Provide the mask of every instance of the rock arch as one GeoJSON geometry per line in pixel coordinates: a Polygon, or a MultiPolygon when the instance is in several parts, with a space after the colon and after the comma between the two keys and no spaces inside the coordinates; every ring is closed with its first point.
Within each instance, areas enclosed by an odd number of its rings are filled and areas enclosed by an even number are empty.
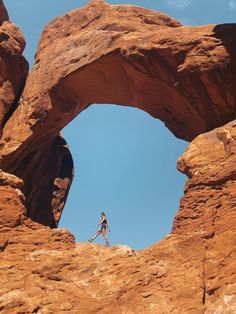
{"type": "Polygon", "coordinates": [[[225,123],[235,118],[235,105],[236,91],[233,78],[235,71],[235,46],[224,45],[235,31],[235,25],[226,25],[218,30],[215,25],[195,27],[186,27],[164,14],[132,6],[110,5],[102,1],[93,1],[83,8],[76,10],[56,19],[45,28],[38,49],[33,69],[27,80],[26,86],[18,107],[5,125],[0,145],[0,165],[2,169],[23,179],[28,213],[34,220],[50,226],[55,226],[59,220],[73,176],[73,162],[66,144],[60,135],[60,130],[91,103],[113,103],[132,106],[142,109],[165,122],[166,126],[178,137],[190,141],[199,134],[225,123]]]}
{"type": "Polygon", "coordinates": [[[236,177],[236,160],[235,79],[235,24],[194,27],[184,27],[169,17],[152,11],[131,6],[110,6],[101,0],[93,1],[85,7],[56,19],[46,27],[41,40],[34,67],[29,77],[18,107],[16,106],[21,87],[18,83],[24,81],[27,71],[27,64],[21,55],[24,43],[21,33],[8,19],[4,6],[0,0],[0,65],[6,70],[0,73],[1,82],[0,91],[5,97],[3,120],[4,127],[0,145],[0,262],[0,307],[3,312],[15,311],[28,312],[54,312],[63,311],[89,313],[125,312],[160,313],[211,313],[221,311],[228,314],[235,310],[235,299],[236,177]],[[66,143],[59,134],[61,128],[89,105],[90,101],[110,101],[115,98],[118,104],[138,106],[164,122],[179,137],[190,140],[198,134],[213,129],[196,137],[177,163],[177,167],[189,177],[171,233],[157,244],[140,252],[134,252],[125,246],[106,248],[84,243],[80,244],[75,243],[72,235],[66,230],[49,228],[42,225],[57,226],[73,175],[73,162],[66,143]],[[89,83],[99,67],[98,81],[102,77],[106,79],[93,85],[84,85],[83,76],[89,83]],[[117,74],[121,66],[125,70],[124,83],[117,74]],[[107,93],[107,78],[111,79],[112,94],[107,93]],[[27,215],[40,223],[36,223],[25,216],[25,200],[28,208],[27,215]],[[11,86],[9,94],[2,92],[5,85],[11,86]],[[44,292],[53,290],[53,295],[44,292]],[[113,64],[116,71],[110,70],[113,64]]]}

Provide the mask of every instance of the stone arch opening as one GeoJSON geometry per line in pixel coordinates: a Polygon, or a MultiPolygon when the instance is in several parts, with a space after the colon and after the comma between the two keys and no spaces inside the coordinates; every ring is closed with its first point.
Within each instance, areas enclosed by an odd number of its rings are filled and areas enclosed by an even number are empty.
{"type": "MultiPolygon", "coordinates": [[[[176,70],[171,67],[166,60],[168,57],[163,57],[154,50],[150,51],[143,49],[134,52],[119,49],[102,56],[97,60],[71,72],[60,79],[50,92],[50,97],[53,108],[55,104],[60,111],[66,113],[69,120],[86,108],[89,104],[98,103],[102,104],[107,103],[135,107],[145,111],[154,117],[162,120],[165,124],[177,137],[190,140],[196,136],[204,126],[204,121],[200,115],[191,104],[187,95],[184,94],[181,87],[176,83],[180,78],[176,70]],[[193,120],[196,113],[196,126],[189,125],[189,119],[193,120]],[[69,107],[73,104],[73,109],[68,116],[69,107]],[[185,108],[182,112],[180,109],[179,104],[185,108]]],[[[62,126],[57,125],[61,129],[65,124],[65,120],[62,126]]]]}
{"type": "MultiPolygon", "coordinates": [[[[9,216],[8,205],[1,221],[1,241],[0,248],[3,265],[3,282],[8,283],[3,290],[3,308],[19,311],[25,312],[40,311],[43,298],[47,310],[57,312],[59,308],[75,312],[78,307],[78,299],[85,300],[84,304],[79,304],[81,311],[97,312],[108,307],[131,311],[187,312],[193,308],[203,312],[231,311],[234,306],[234,270],[236,186],[235,155],[236,123],[232,121],[219,130],[214,130],[196,138],[178,164],[179,168],[189,175],[184,198],[174,224],[173,231],[164,241],[130,258],[131,251],[125,252],[118,249],[112,257],[102,254],[106,249],[96,249],[91,260],[89,245],[84,245],[85,249],[79,250],[67,232],[53,231],[26,220],[28,224],[13,228],[12,219],[19,204],[21,180],[0,171],[1,182],[7,194],[0,200],[1,206],[9,197],[12,201],[13,212],[9,216]],[[106,280],[94,299],[94,292],[101,282],[95,267],[106,280]],[[54,298],[45,292],[46,287],[55,289],[54,298]],[[112,279],[111,274],[124,271],[124,275],[112,279]],[[27,289],[21,294],[22,278],[27,289]],[[111,283],[113,279],[118,284],[111,290],[111,283]],[[9,293],[12,283],[17,292],[9,293]],[[32,291],[36,289],[37,299],[32,298],[32,291]],[[121,252],[120,264],[116,262],[121,252]],[[94,284],[85,286],[88,281],[94,284]],[[18,259],[16,268],[15,255],[18,259]]],[[[41,43],[34,70],[27,82],[27,86],[18,109],[5,125],[0,148],[0,167],[23,178],[26,200],[29,204],[27,215],[43,224],[55,226],[63,206],[73,172],[73,163],[65,142],[58,134],[59,126],[70,120],[66,111],[61,111],[59,101],[52,104],[49,95],[60,79],[81,66],[81,51],[90,53],[84,64],[99,60],[99,55],[93,55],[92,42],[96,43],[104,55],[106,48],[98,43],[105,29],[109,39],[109,32],[114,25],[99,27],[103,16],[121,22],[123,16],[134,25],[140,20],[142,25],[147,24],[153,34],[143,27],[143,34],[149,34],[145,38],[133,28],[115,25],[119,34],[110,33],[110,41],[105,41],[111,51],[115,46],[114,39],[123,38],[118,44],[119,48],[134,52],[142,64],[142,57],[139,53],[144,44],[165,55],[178,56],[178,70],[188,78],[181,86],[183,95],[187,92],[191,107],[198,111],[204,127],[199,131],[204,132],[206,127],[213,128],[235,118],[235,39],[235,25],[224,25],[219,28],[214,26],[184,28],[179,25],[175,30],[167,28],[175,22],[154,12],[127,6],[108,6],[96,7],[95,3],[103,4],[102,0],[95,0],[88,7],[55,20],[47,29],[41,43]],[[84,29],[90,38],[94,31],[92,41],[79,38],[84,29]],[[127,49],[131,38],[136,49],[127,49]],[[222,29],[229,30],[229,41],[225,40],[226,34],[222,29]],[[221,36],[216,36],[217,28],[221,36]]],[[[188,125],[195,129],[196,125],[189,114],[188,125]]],[[[185,110],[177,101],[180,113],[185,110]]],[[[157,98],[157,111],[160,104],[157,98]]],[[[80,109],[87,107],[85,102],[80,109]]]]}
{"type": "MultiPolygon", "coordinates": [[[[100,209],[107,211],[112,230],[111,239],[113,243],[126,243],[132,247],[141,249],[150,245],[164,237],[172,228],[173,219],[179,206],[179,200],[182,195],[186,177],[181,175],[175,167],[176,161],[186,147],[186,143],[176,139],[160,121],[153,118],[145,112],[131,107],[104,105],[99,104],[91,106],[75,118],[63,131],[63,135],[69,145],[75,164],[75,176],[59,225],[68,229],[73,233],[78,241],[86,241],[90,234],[95,232],[94,226],[99,218],[100,209]],[[169,197],[164,196],[169,191],[169,197]],[[136,239],[140,239],[138,245],[136,239]],[[141,221],[145,218],[145,223],[141,221]]],[[[101,237],[97,243],[103,242],[101,237]]]]}

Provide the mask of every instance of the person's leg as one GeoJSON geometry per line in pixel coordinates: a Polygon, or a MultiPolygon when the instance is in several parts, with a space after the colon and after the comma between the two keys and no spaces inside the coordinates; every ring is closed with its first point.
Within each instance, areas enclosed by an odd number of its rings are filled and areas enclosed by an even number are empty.
{"type": "Polygon", "coordinates": [[[99,230],[95,235],[95,236],[90,239],[89,238],[89,242],[91,242],[97,238],[101,233],[103,231],[99,230]]]}
{"type": "Polygon", "coordinates": [[[102,233],[107,245],[109,245],[109,243],[108,239],[106,235],[106,228],[104,228],[106,227],[102,228],[102,233]]]}

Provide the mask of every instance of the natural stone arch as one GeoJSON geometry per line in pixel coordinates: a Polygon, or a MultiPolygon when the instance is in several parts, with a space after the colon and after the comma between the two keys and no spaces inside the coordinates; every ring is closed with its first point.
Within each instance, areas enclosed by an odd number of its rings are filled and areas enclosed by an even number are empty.
{"type": "MultiPolygon", "coordinates": [[[[234,312],[236,299],[235,294],[236,182],[236,119],[220,128],[197,136],[177,163],[177,167],[189,177],[171,233],[153,246],[139,252],[134,252],[125,246],[114,246],[110,248],[84,243],[75,243],[73,237],[68,231],[61,229],[51,229],[36,223],[24,216],[24,196],[21,192],[23,180],[0,170],[0,211],[1,295],[0,306],[2,311],[38,312],[43,311],[56,313],[60,310],[87,313],[127,312],[158,313],[215,313],[219,310],[228,313],[234,312]],[[44,292],[53,290],[53,294],[44,292]]],[[[37,60],[19,107],[12,117],[10,113],[16,108],[11,108],[4,120],[5,127],[1,144],[1,160],[0,167],[18,175],[24,180],[24,190],[28,207],[28,215],[46,225],[54,226],[60,215],[73,172],[73,163],[65,141],[57,135],[63,121],[70,120],[65,111],[61,111],[61,106],[65,109],[65,102],[53,102],[53,91],[58,92],[57,85],[60,80],[80,68],[77,62],[70,64],[71,55],[63,54],[63,46],[56,47],[60,36],[63,43],[69,30],[69,21],[77,28],[77,19],[85,31],[89,25],[87,16],[91,17],[91,23],[99,22],[99,17],[93,18],[93,6],[98,16],[100,11],[99,2],[104,13],[114,21],[117,17],[111,8],[118,8],[133,24],[133,20],[141,19],[151,27],[157,27],[153,24],[154,14],[159,19],[160,15],[152,13],[152,19],[146,10],[127,7],[102,7],[105,3],[96,1],[81,11],[75,11],[52,24],[53,36],[50,36],[50,26],[41,43],[37,60]],[[58,64],[55,59],[58,55],[61,60],[58,64]],[[75,13],[74,20],[70,17],[75,13]]],[[[206,113],[210,113],[212,121],[209,126],[235,118],[235,25],[220,25],[208,27],[215,30],[210,37],[221,38],[221,42],[213,39],[212,46],[208,37],[202,35],[207,41],[202,51],[195,40],[195,33],[206,28],[186,28],[186,32],[191,32],[193,49],[186,71],[188,78],[194,78],[193,88],[201,75],[210,91],[211,100],[206,108],[197,102],[205,114],[201,115],[206,122],[209,117],[206,113]],[[211,54],[204,55],[210,48],[211,54]],[[221,104],[216,108],[213,104],[221,104]]],[[[4,46],[0,53],[4,55],[10,44],[3,41],[4,46]]],[[[181,44],[185,56],[188,50],[184,40],[181,44]]],[[[18,54],[10,56],[20,56],[22,51],[18,50],[18,54]]],[[[81,110],[88,105],[81,103],[81,110]]],[[[78,51],[85,49],[83,44],[78,51]]]]}
{"type": "Polygon", "coordinates": [[[39,45],[34,67],[29,77],[18,108],[6,124],[1,141],[1,168],[22,178],[24,182],[24,190],[29,216],[46,225],[55,226],[59,220],[73,175],[73,162],[66,144],[59,135],[60,130],[91,103],[113,103],[132,106],[145,110],[153,116],[162,120],[175,135],[186,140],[191,140],[197,135],[235,118],[235,95],[234,80],[235,64],[233,58],[235,46],[225,46],[224,42],[235,32],[235,25],[226,25],[218,31],[215,25],[196,27],[184,27],[178,22],[163,14],[132,6],[109,5],[102,1],[93,1],[85,7],[74,11],[56,19],[45,28],[39,45]]]}

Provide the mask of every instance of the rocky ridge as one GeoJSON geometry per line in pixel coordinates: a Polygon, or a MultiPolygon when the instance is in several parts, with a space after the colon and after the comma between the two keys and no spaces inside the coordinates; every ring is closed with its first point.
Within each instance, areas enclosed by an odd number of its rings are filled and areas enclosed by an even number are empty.
{"type": "Polygon", "coordinates": [[[235,44],[232,39],[236,32],[236,24],[186,27],[166,15],[138,7],[123,5],[110,5],[101,0],[94,0],[84,7],[56,19],[46,27],[40,41],[34,67],[26,82],[26,86],[18,104],[18,99],[27,74],[27,65],[21,54],[24,48],[24,40],[21,33],[8,19],[4,6],[0,0],[0,15],[2,38],[0,56],[4,71],[0,73],[0,80],[13,87],[4,91],[0,88],[3,132],[0,145],[0,276],[0,312],[5,313],[181,313],[205,313],[236,313],[236,240],[236,188],[236,129],[235,110],[235,44]],[[137,253],[125,246],[101,247],[93,244],[75,243],[74,238],[67,230],[56,229],[73,177],[73,161],[66,143],[60,135],[60,130],[92,102],[101,103],[105,102],[138,107],[163,120],[173,133],[182,138],[193,140],[177,164],[178,169],[188,176],[184,194],[170,234],[157,244],[137,253]]]}

